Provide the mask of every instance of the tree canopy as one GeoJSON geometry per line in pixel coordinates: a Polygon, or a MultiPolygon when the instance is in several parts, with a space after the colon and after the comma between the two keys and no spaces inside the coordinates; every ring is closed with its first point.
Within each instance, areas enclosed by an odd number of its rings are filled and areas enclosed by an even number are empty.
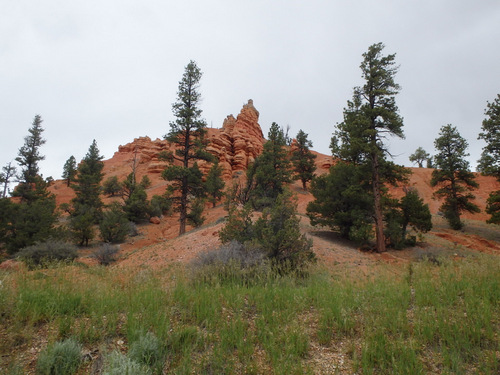
{"type": "Polygon", "coordinates": [[[418,147],[415,152],[411,155],[409,157],[409,161],[413,163],[417,163],[419,167],[419,168],[423,168],[423,162],[429,160],[429,159],[431,155],[425,151],[422,147],[418,147]]]}

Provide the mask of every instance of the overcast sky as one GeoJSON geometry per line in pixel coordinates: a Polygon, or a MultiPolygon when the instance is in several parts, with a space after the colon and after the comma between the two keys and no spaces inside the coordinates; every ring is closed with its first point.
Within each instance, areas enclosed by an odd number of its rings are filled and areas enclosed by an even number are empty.
{"type": "Polygon", "coordinates": [[[487,101],[492,101],[500,91],[500,0],[356,0],[251,0],[175,0],[44,0],[1,0],[0,12],[0,167],[14,160],[36,113],[42,116],[46,143],[40,150],[47,158],[40,164],[42,175],[60,178],[64,163],[72,154],[80,161],[95,137],[105,159],[110,158],[119,147],[142,135],[160,139],[168,130],[179,81],[189,60],[195,60],[204,74],[201,83],[203,115],[209,126],[220,127],[226,115],[237,114],[250,97],[260,113],[260,123],[266,136],[272,122],[291,127],[292,136],[302,128],[313,142],[315,150],[326,154],[335,124],[342,121],[342,112],[354,86],[363,84],[359,67],[363,54],[372,43],[384,42],[386,54],[395,53],[400,69],[395,80],[403,87],[396,100],[404,120],[405,141],[390,140],[390,149],[398,163],[410,166],[408,156],[419,146],[434,154],[433,142],[442,126],[451,122],[469,142],[470,162],[474,167],[484,144],[477,140],[487,101]]]}

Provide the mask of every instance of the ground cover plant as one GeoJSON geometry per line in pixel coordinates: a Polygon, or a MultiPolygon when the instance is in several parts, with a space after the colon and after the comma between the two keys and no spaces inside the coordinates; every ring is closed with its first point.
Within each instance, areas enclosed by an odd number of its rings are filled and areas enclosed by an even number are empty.
{"type": "MultiPolygon", "coordinates": [[[[500,261],[498,257],[478,254],[456,260],[443,258],[436,262],[423,260],[409,264],[403,273],[381,266],[371,276],[349,275],[341,267],[327,270],[314,266],[307,276],[279,275],[264,272],[244,282],[238,281],[236,267],[232,279],[203,279],[203,273],[186,273],[183,267],[155,272],[146,269],[125,271],[119,268],[64,265],[43,270],[0,271],[0,356],[0,372],[15,371],[10,369],[34,370],[34,364],[59,343],[69,339],[93,353],[98,352],[103,359],[102,370],[111,374],[124,368],[156,374],[217,373],[253,373],[296,374],[326,372],[374,374],[387,373],[414,374],[437,373],[497,373],[500,369],[499,347],[500,311],[500,261]],[[40,348],[29,359],[29,348],[40,348]]],[[[80,365],[79,373],[89,373],[96,361],[95,356],[80,365]]]]}

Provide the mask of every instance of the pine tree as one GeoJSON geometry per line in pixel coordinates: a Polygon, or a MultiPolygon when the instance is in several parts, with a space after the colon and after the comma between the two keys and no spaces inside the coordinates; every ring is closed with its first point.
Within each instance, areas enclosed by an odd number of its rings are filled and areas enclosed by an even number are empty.
{"type": "Polygon", "coordinates": [[[369,125],[369,159],[371,164],[374,205],[374,214],[376,237],[376,247],[379,252],[385,251],[385,245],[382,200],[383,179],[381,177],[381,166],[386,150],[383,145],[383,137],[387,134],[403,138],[403,121],[399,114],[395,101],[395,95],[399,92],[400,86],[394,82],[394,77],[398,69],[395,65],[395,54],[385,56],[381,54],[384,46],[381,42],[370,46],[367,53],[363,54],[364,59],[361,65],[362,75],[366,82],[363,86],[355,89],[356,95],[364,100],[361,110],[369,125]]]}
{"type": "Polygon", "coordinates": [[[103,214],[103,218],[100,223],[99,226],[101,237],[103,241],[111,243],[119,243],[124,241],[130,229],[130,223],[127,219],[126,215],[123,211],[122,207],[117,202],[113,202],[109,208],[103,214]]]}
{"type": "Polygon", "coordinates": [[[306,190],[306,184],[313,179],[316,168],[315,162],[316,156],[310,151],[310,147],[312,147],[312,142],[308,139],[308,135],[300,129],[296,137],[296,148],[292,151],[291,161],[293,165],[295,174],[294,178],[300,180],[301,180],[304,190],[306,190]]]}
{"type": "Polygon", "coordinates": [[[21,174],[18,178],[20,183],[14,191],[13,196],[21,197],[21,201],[31,200],[37,198],[32,196],[33,186],[39,171],[38,163],[46,158],[40,154],[39,148],[47,141],[41,137],[44,130],[42,127],[42,120],[40,115],[36,115],[33,120],[32,127],[28,130],[30,134],[24,138],[25,143],[19,150],[19,155],[16,160],[21,168],[21,174]]]}
{"type": "Polygon", "coordinates": [[[474,174],[469,170],[469,163],[464,159],[469,155],[466,151],[468,147],[467,141],[461,137],[456,127],[449,124],[442,127],[440,131],[439,136],[434,143],[438,153],[434,158],[437,169],[433,170],[431,181],[431,186],[439,186],[439,189],[434,193],[436,197],[445,199],[441,209],[452,228],[457,230],[462,228],[463,224],[460,219],[460,214],[465,211],[473,213],[479,212],[479,208],[470,201],[475,198],[470,192],[478,187],[474,174]]]}
{"type": "Polygon", "coordinates": [[[78,169],[73,188],[75,190],[76,196],[72,201],[75,211],[78,211],[80,206],[87,206],[93,208],[96,216],[94,221],[97,222],[100,216],[103,204],[100,197],[101,191],[101,182],[104,174],[102,172],[104,165],[102,161],[103,156],[101,156],[95,140],[93,140],[86,155],[78,167],[78,169]]]}
{"type": "Polygon", "coordinates": [[[0,198],[5,198],[9,192],[9,185],[12,181],[12,178],[15,177],[16,172],[16,168],[14,166],[13,167],[11,162],[10,161],[7,165],[2,168],[2,173],[0,173],[0,184],[3,184],[3,191],[0,198]]]}
{"type": "Polygon", "coordinates": [[[171,162],[175,161],[181,165],[171,165],[163,172],[162,177],[171,183],[171,191],[178,193],[173,198],[175,208],[180,214],[179,223],[180,221],[179,234],[186,233],[186,224],[193,199],[204,195],[202,176],[197,164],[196,160],[211,160],[211,155],[206,152],[206,142],[205,138],[206,128],[206,123],[201,117],[202,110],[198,108],[201,99],[201,95],[198,90],[202,73],[194,61],[190,61],[179,84],[177,96],[177,100],[172,107],[176,120],[170,123],[170,132],[164,137],[176,147],[175,153],[163,154],[162,158],[171,162]]]}
{"type": "Polygon", "coordinates": [[[63,167],[63,169],[62,178],[66,180],[67,184],[68,188],[73,181],[77,173],[77,166],[75,157],[72,155],[65,163],[63,167]]]}
{"type": "Polygon", "coordinates": [[[93,226],[99,222],[102,216],[102,210],[103,204],[100,197],[101,191],[101,183],[103,176],[102,170],[104,166],[102,161],[103,157],[99,153],[96,141],[94,139],[85,157],[79,165],[74,184],[72,186],[76,194],[72,201],[73,207],[71,222],[71,227],[79,244],[87,246],[89,242],[94,236],[93,226]]]}
{"type": "Polygon", "coordinates": [[[24,144],[19,150],[19,156],[15,159],[21,167],[21,173],[19,177],[19,184],[12,195],[20,198],[19,203],[5,203],[8,215],[4,218],[7,222],[3,227],[2,241],[11,255],[19,250],[36,242],[48,239],[54,232],[54,226],[57,219],[55,197],[47,190],[48,184],[39,174],[39,161],[44,160],[44,156],[40,154],[40,147],[46,142],[42,137],[43,129],[41,125],[42,120],[39,114],[35,117],[24,144]]]}
{"type": "Polygon", "coordinates": [[[373,198],[370,193],[370,185],[366,178],[367,170],[361,166],[348,162],[340,161],[330,168],[329,173],[317,177],[311,182],[310,191],[315,199],[307,205],[307,213],[312,225],[322,225],[338,231],[342,237],[346,238],[359,243],[366,243],[372,234],[373,214],[373,198]]]}
{"type": "Polygon", "coordinates": [[[423,163],[429,159],[430,155],[430,154],[425,151],[422,147],[418,147],[416,151],[411,155],[409,157],[409,161],[413,163],[417,163],[419,167],[419,168],[423,168],[423,163]]]}
{"type": "Polygon", "coordinates": [[[122,185],[119,181],[117,176],[111,176],[106,179],[103,184],[103,191],[102,189],[103,194],[113,197],[118,194],[122,192],[122,185]]]}
{"type": "Polygon", "coordinates": [[[279,194],[282,194],[286,185],[291,182],[291,164],[286,147],[286,137],[284,131],[277,124],[273,122],[268,133],[268,140],[264,145],[262,154],[258,156],[254,163],[253,170],[250,177],[254,180],[253,190],[251,192],[251,200],[254,208],[261,209],[272,205],[275,201],[279,194]]]}
{"type": "Polygon", "coordinates": [[[394,81],[398,68],[395,64],[395,54],[382,56],[383,44],[378,43],[369,47],[368,51],[363,54],[363,60],[360,66],[365,83],[362,87],[355,87],[353,98],[344,110],[344,122],[338,125],[331,143],[332,153],[346,162],[352,163],[365,170],[366,181],[370,187],[373,201],[373,218],[375,226],[376,242],[376,249],[380,252],[385,251],[384,220],[384,209],[383,205],[384,185],[388,183],[394,183],[404,178],[406,171],[385,159],[388,152],[384,144],[384,139],[388,135],[404,138],[403,129],[403,122],[395,102],[395,97],[401,87],[394,81]]]}
{"type": "Polygon", "coordinates": [[[225,182],[222,179],[222,167],[218,164],[217,160],[212,166],[208,173],[206,178],[205,185],[206,191],[210,201],[215,208],[217,202],[222,198],[224,194],[223,190],[225,186],[225,182]]]}
{"type": "Polygon", "coordinates": [[[409,226],[416,232],[421,233],[425,233],[432,229],[432,216],[428,205],[424,203],[423,199],[419,197],[418,192],[414,189],[407,189],[405,194],[399,201],[394,199],[389,202],[385,213],[386,225],[386,237],[393,248],[400,249],[406,246],[414,246],[416,243],[416,235],[407,239],[407,230],[409,226]]]}
{"type": "MultiPolygon", "coordinates": [[[[487,108],[484,113],[487,117],[483,120],[482,127],[482,131],[479,135],[478,139],[483,139],[487,143],[482,152],[481,158],[478,162],[478,170],[484,174],[494,176],[500,182],[500,93],[492,103],[487,102],[487,108]]],[[[488,221],[489,223],[500,224],[500,189],[490,193],[487,203],[486,212],[492,216],[488,221]]]]}

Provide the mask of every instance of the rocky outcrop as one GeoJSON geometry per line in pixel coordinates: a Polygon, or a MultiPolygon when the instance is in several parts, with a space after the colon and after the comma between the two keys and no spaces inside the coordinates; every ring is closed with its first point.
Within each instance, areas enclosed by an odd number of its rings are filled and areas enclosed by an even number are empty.
{"type": "MultiPolygon", "coordinates": [[[[248,166],[262,151],[265,140],[260,126],[258,122],[259,113],[253,104],[253,100],[249,100],[243,107],[236,118],[232,115],[226,116],[221,129],[207,129],[207,135],[208,143],[207,150],[217,158],[223,170],[223,177],[227,180],[231,179],[235,172],[246,170],[248,166]]],[[[138,179],[147,174],[153,182],[162,180],[160,174],[168,164],[158,158],[161,151],[174,151],[173,145],[167,141],[158,139],[152,140],[146,136],[137,138],[133,142],[120,146],[111,159],[105,161],[105,167],[104,172],[106,176],[116,175],[120,179],[125,178],[131,171],[135,161],[136,171],[138,179]]],[[[198,162],[200,169],[206,173],[212,164],[198,162]]]]}
{"type": "Polygon", "coordinates": [[[259,117],[259,113],[254,106],[251,99],[243,107],[236,119],[233,115],[227,116],[223,123],[222,129],[212,134],[209,139],[208,151],[217,156],[223,169],[225,178],[231,178],[236,171],[245,171],[248,167],[262,151],[265,140],[260,126],[258,122],[259,117]]]}

